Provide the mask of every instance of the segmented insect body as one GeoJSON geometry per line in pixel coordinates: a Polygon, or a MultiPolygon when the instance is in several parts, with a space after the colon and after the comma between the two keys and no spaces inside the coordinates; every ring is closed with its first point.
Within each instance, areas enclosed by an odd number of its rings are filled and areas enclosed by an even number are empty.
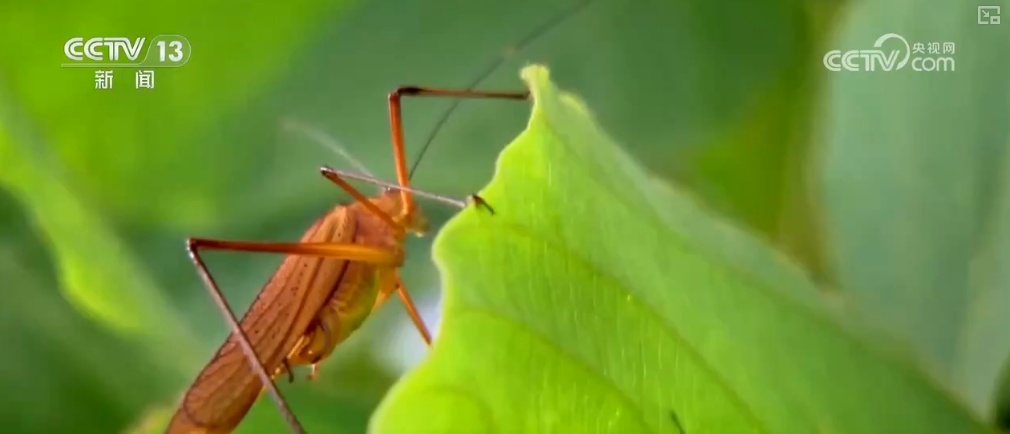
{"type": "MultiPolygon", "coordinates": [[[[399,263],[380,265],[331,257],[288,255],[246,312],[240,323],[261,361],[274,378],[299,365],[314,366],[331,354],[335,347],[353,333],[376,307],[396,289],[397,281],[396,269],[403,260],[402,248],[406,231],[398,231],[359,202],[348,205],[339,205],[315,222],[300,239],[303,243],[354,244],[388,249],[399,263]]],[[[259,377],[253,372],[233,333],[200,373],[185,395],[167,430],[168,434],[197,433],[229,433],[237,426],[263,390],[259,377]]],[[[400,193],[388,190],[370,201],[410,232],[423,233],[428,225],[416,208],[409,211],[404,208],[400,193]]]]}

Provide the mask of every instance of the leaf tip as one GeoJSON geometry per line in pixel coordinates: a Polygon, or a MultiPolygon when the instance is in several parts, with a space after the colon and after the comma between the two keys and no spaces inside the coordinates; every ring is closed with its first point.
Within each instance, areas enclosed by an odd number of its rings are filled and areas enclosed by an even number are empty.
{"type": "Polygon", "coordinates": [[[546,66],[539,64],[530,64],[521,69],[520,75],[522,79],[526,84],[530,92],[533,103],[533,114],[537,113],[537,109],[540,103],[545,100],[547,96],[556,92],[556,88],[551,80],[550,71],[546,66]]]}
{"type": "MultiPolygon", "coordinates": [[[[569,121],[578,121],[577,117],[583,117],[591,123],[595,122],[594,116],[582,99],[574,94],[558,89],[552,81],[549,68],[540,64],[530,64],[522,69],[520,75],[530,91],[533,103],[533,108],[531,114],[531,122],[541,116],[543,111],[551,113],[551,117],[561,117],[569,121]],[[574,112],[575,118],[568,118],[570,112],[574,112]],[[555,101],[560,102],[560,104],[553,103],[555,101]]],[[[558,124],[563,125],[564,121],[558,124]]]]}
{"type": "Polygon", "coordinates": [[[530,64],[521,69],[520,74],[521,78],[526,82],[528,87],[535,93],[538,88],[539,90],[538,84],[545,84],[550,83],[550,71],[546,66],[539,64],[530,64]]]}

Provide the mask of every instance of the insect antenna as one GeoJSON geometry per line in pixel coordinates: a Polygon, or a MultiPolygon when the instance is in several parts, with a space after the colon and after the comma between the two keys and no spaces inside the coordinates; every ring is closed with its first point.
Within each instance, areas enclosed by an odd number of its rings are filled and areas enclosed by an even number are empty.
{"type": "MultiPolygon", "coordinates": [[[[530,44],[567,20],[577,15],[598,0],[587,0],[577,4],[553,17],[534,29],[512,46],[505,55],[499,57],[488,65],[480,74],[466,86],[465,90],[473,90],[498,69],[509,58],[525,49],[530,44]]],[[[461,102],[462,99],[457,98],[452,100],[449,106],[435,124],[408,173],[408,179],[412,178],[424,155],[434,140],[438,133],[461,102]]]]}
{"type": "Polygon", "coordinates": [[[282,129],[303,135],[311,139],[325,148],[333,151],[338,154],[354,167],[358,172],[374,178],[374,176],[361,161],[355,158],[340,141],[322,130],[311,126],[306,123],[290,118],[282,121],[281,125],[282,129]]]}

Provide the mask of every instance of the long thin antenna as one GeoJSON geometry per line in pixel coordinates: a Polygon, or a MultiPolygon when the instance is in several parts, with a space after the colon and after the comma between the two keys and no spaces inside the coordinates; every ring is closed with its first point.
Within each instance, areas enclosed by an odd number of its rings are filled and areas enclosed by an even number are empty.
{"type": "Polygon", "coordinates": [[[374,176],[361,161],[358,160],[336,139],[319,129],[294,119],[286,119],[281,122],[281,128],[294,132],[300,133],[314,140],[323,146],[335,152],[351,164],[357,170],[361,173],[374,177],[374,176]]]}
{"type": "MultiPolygon", "coordinates": [[[[509,57],[525,49],[528,44],[547,33],[551,29],[565,21],[577,15],[584,9],[597,0],[586,0],[555,16],[533,30],[512,47],[506,55],[499,57],[493,62],[467,86],[465,90],[471,90],[477,86],[486,79],[506,61],[509,57]]],[[[411,178],[437,134],[460,103],[462,99],[456,98],[451,103],[449,107],[438,120],[427,139],[413,165],[408,172],[408,178],[411,178]]]]}

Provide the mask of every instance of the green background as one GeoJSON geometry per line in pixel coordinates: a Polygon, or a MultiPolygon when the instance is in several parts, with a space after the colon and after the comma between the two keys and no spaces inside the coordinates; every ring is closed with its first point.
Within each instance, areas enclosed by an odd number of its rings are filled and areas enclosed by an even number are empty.
{"type": "MultiPolygon", "coordinates": [[[[583,97],[607,131],[659,178],[679,182],[717,211],[764,237],[810,269],[826,286],[850,289],[878,325],[909,342],[929,371],[949,381],[975,412],[988,415],[997,375],[1010,349],[1003,306],[1010,305],[1009,241],[989,241],[1004,233],[1006,159],[1010,64],[1010,31],[1007,26],[977,26],[975,5],[935,5],[928,1],[853,3],[801,1],[597,1],[516,51],[513,45],[576,3],[559,1],[468,2],[375,0],[342,3],[304,0],[282,4],[211,5],[189,0],[141,7],[126,1],[0,5],[0,145],[0,344],[0,424],[17,432],[118,432],[174,401],[226,334],[225,324],[196,277],[182,247],[185,236],[259,240],[294,240],[311,221],[345,196],[316,173],[319,164],[350,168],[333,152],[280,128],[282,120],[295,118],[330,133],[382,178],[393,179],[385,94],[400,84],[464,87],[491,62],[508,55],[480,87],[521,90],[518,69],[529,62],[546,63],[558,85],[583,97]],[[157,71],[155,90],[134,90],[131,70],[117,71],[113,90],[95,91],[92,68],[61,68],[63,42],[74,36],[153,36],[164,33],[182,34],[192,43],[193,57],[184,67],[157,71]],[[886,32],[897,32],[911,41],[956,41],[957,71],[950,73],[826,73],[820,58],[829,49],[867,48],[886,32]]],[[[305,424],[335,432],[363,432],[372,409],[399,374],[426,353],[395,302],[384,309],[324,365],[319,380],[284,386],[305,424]]],[[[463,102],[434,142],[413,181],[416,188],[462,197],[487,183],[498,151],[523,128],[530,105],[496,101],[463,102]]],[[[234,307],[245,307],[280,259],[269,255],[213,253],[207,260],[234,307]]],[[[427,307],[426,318],[437,317],[438,276],[429,258],[429,240],[410,240],[406,282],[427,307]]],[[[411,156],[450,101],[406,100],[404,117],[411,156]]],[[[284,425],[269,401],[261,400],[241,432],[275,432],[284,425]]],[[[424,204],[436,227],[455,211],[436,204],[424,204]]]]}

